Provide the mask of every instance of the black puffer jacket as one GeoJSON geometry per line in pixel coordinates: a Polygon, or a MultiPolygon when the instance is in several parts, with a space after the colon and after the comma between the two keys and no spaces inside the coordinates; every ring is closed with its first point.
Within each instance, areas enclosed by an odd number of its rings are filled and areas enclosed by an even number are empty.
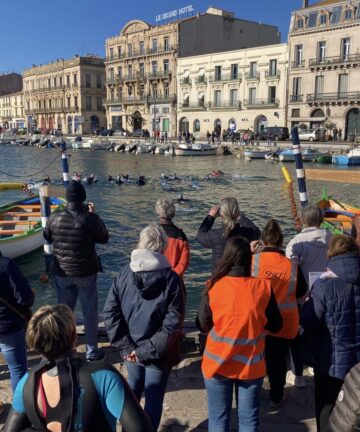
{"type": "Polygon", "coordinates": [[[336,404],[332,412],[327,428],[323,428],[324,432],[360,432],[360,402],[359,398],[360,390],[360,362],[357,365],[353,367],[345,378],[345,381],[337,399],[336,404]]]}
{"type": "Polygon", "coordinates": [[[218,228],[212,229],[215,219],[213,216],[208,215],[203,221],[198,231],[196,238],[203,246],[212,249],[212,272],[213,272],[224,251],[225,246],[228,238],[242,236],[250,242],[260,238],[261,233],[254,223],[249,220],[245,215],[241,214],[240,218],[234,229],[230,233],[228,237],[225,237],[224,230],[224,225],[218,228]]]}
{"type": "Polygon", "coordinates": [[[54,272],[56,276],[77,277],[81,277],[93,275],[101,269],[100,262],[95,250],[95,244],[98,243],[104,244],[108,242],[109,236],[108,231],[100,217],[94,213],[89,213],[86,206],[82,204],[72,203],[68,203],[67,209],[51,215],[44,230],[44,237],[47,241],[52,242],[54,250],[54,272]]]}

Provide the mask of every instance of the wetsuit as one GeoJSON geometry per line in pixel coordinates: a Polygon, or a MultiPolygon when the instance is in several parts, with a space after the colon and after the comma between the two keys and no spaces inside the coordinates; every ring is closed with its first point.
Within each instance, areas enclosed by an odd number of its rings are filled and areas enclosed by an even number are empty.
{"type": "Polygon", "coordinates": [[[40,390],[40,398],[44,400],[45,396],[41,391],[41,377],[44,371],[54,369],[54,365],[45,360],[30,370],[19,382],[14,395],[13,404],[4,428],[4,432],[37,431],[47,431],[46,424],[56,421],[61,423],[63,431],[70,432],[74,431],[89,432],[95,431],[112,432],[116,430],[116,423],[118,419],[126,432],[149,432],[153,430],[150,421],[135,398],[126,381],[118,371],[104,362],[86,362],[80,359],[67,357],[56,360],[57,372],[59,379],[61,400],[56,407],[48,409],[48,402],[44,404],[43,415],[39,410],[37,404],[37,395],[40,390]]]}

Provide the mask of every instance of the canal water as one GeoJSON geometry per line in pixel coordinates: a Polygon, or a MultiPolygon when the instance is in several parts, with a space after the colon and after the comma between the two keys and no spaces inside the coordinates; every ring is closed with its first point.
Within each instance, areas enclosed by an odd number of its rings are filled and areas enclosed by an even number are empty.
{"type": "MultiPolygon", "coordinates": [[[[209,275],[211,259],[210,251],[203,248],[195,239],[197,230],[211,206],[218,204],[221,199],[227,196],[236,197],[242,211],[254,221],[261,229],[270,217],[277,219],[282,227],[287,242],[295,233],[288,196],[281,170],[281,164],[275,162],[262,160],[248,162],[231,156],[183,157],[176,157],[157,155],[137,155],[102,151],[90,152],[82,150],[70,152],[70,173],[77,172],[87,175],[94,172],[99,179],[98,183],[92,186],[86,186],[88,200],[95,203],[96,210],[105,222],[110,232],[110,242],[106,245],[97,247],[105,271],[98,277],[99,301],[99,311],[101,311],[113,278],[116,273],[129,259],[131,252],[136,246],[140,230],[147,225],[157,220],[154,209],[156,200],[161,197],[175,200],[180,192],[191,201],[191,208],[178,208],[175,223],[184,230],[190,242],[191,252],[191,262],[185,278],[188,293],[187,316],[190,320],[196,315],[200,294],[209,275]],[[117,186],[106,181],[109,174],[114,176],[119,173],[142,174],[146,176],[147,184],[141,187],[134,184],[117,186]],[[161,173],[175,173],[179,176],[191,176],[193,181],[172,182],[173,191],[164,191],[160,184],[161,173]],[[226,177],[218,181],[209,181],[204,178],[216,168],[226,173],[226,177]],[[194,187],[194,178],[198,187],[194,187]]],[[[0,148],[0,182],[37,180],[42,178],[47,174],[55,181],[61,181],[61,163],[56,149],[46,150],[35,148],[2,146],[0,148]],[[31,175],[45,169],[41,174],[31,175]]],[[[41,250],[18,260],[20,267],[36,292],[36,306],[55,302],[55,293],[53,283],[41,284],[38,278],[44,270],[44,262],[41,250]]],[[[340,200],[360,207],[360,199],[357,185],[314,182],[308,181],[309,202],[316,202],[321,196],[322,188],[326,186],[330,194],[340,200]]],[[[1,191],[0,196],[0,205],[25,197],[23,191],[1,191]]],[[[286,164],[294,177],[295,168],[294,164],[286,164]]],[[[295,195],[298,200],[295,181],[295,195]]]]}

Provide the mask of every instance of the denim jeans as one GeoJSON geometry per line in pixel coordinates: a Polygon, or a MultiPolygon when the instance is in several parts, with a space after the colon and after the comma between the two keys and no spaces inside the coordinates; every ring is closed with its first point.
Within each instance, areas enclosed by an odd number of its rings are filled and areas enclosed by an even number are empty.
{"type": "Polygon", "coordinates": [[[58,304],[64,304],[70,307],[72,311],[74,311],[78,296],[79,298],[84,318],[85,336],[87,346],[86,357],[89,358],[97,352],[98,315],[98,299],[96,282],[97,280],[97,274],[84,277],[55,277],[55,282],[57,294],[57,300],[58,304]]]}
{"type": "Polygon", "coordinates": [[[161,418],[163,406],[163,402],[166,388],[171,369],[162,370],[150,367],[147,367],[137,363],[125,362],[128,373],[128,377],[127,380],[130,387],[134,392],[139,402],[144,391],[145,403],[144,410],[148,415],[152,423],[155,432],[156,432],[159,426],[161,418]]]}
{"type": "Polygon", "coordinates": [[[238,430],[242,432],[259,432],[259,414],[260,398],[263,378],[252,380],[245,380],[231,379],[219,375],[210,379],[204,378],[207,393],[208,403],[208,432],[226,432],[230,431],[230,421],[234,386],[235,390],[238,418],[238,430]]]}
{"type": "Polygon", "coordinates": [[[25,328],[8,335],[0,335],[0,349],[8,366],[10,373],[10,377],[12,389],[13,393],[16,388],[18,382],[27,371],[27,357],[26,352],[25,333],[25,328]]]}

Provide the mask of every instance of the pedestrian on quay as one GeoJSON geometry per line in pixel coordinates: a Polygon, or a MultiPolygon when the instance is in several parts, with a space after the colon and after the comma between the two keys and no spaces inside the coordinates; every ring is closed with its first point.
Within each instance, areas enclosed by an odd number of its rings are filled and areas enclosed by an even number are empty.
{"type": "Polygon", "coordinates": [[[267,142],[268,146],[271,146],[272,144],[271,138],[271,134],[270,130],[268,130],[267,135],[267,142]]]}
{"type": "Polygon", "coordinates": [[[236,198],[225,198],[217,205],[212,207],[200,226],[198,230],[196,238],[204,247],[212,249],[212,272],[214,271],[223,253],[227,240],[232,237],[242,236],[250,242],[260,238],[261,233],[257,226],[246,217],[240,210],[236,198]],[[222,226],[218,228],[213,228],[215,220],[220,216],[222,221],[222,226]]]}
{"type": "Polygon", "coordinates": [[[211,140],[211,135],[209,131],[207,131],[206,136],[208,143],[209,145],[211,140]]]}
{"type": "Polygon", "coordinates": [[[178,138],[178,143],[181,144],[182,139],[182,135],[183,134],[179,133],[178,138]]]}
{"type": "Polygon", "coordinates": [[[55,275],[55,284],[58,304],[65,304],[74,310],[78,296],[82,308],[85,330],[86,346],[87,344],[86,356],[89,361],[104,358],[104,353],[97,349],[98,315],[97,272],[102,271],[100,259],[97,254],[95,248],[95,243],[106,244],[109,239],[108,231],[100,216],[96,214],[93,203],[84,204],[86,197],[86,192],[81,183],[73,180],[69,184],[66,190],[67,208],[51,215],[44,230],[44,238],[53,244],[54,258],[52,269],[55,275]]]}
{"type": "Polygon", "coordinates": [[[156,203],[155,210],[161,226],[167,237],[167,245],[164,254],[168,260],[173,270],[182,278],[189,265],[190,259],[190,250],[189,243],[185,234],[182,229],[178,228],[173,222],[173,218],[175,217],[176,211],[174,203],[164,199],[159,199],[156,203]]]}
{"type": "Polygon", "coordinates": [[[168,139],[168,133],[166,130],[164,133],[165,142],[167,145],[168,139]]]}
{"type": "Polygon", "coordinates": [[[215,144],[215,139],[216,135],[214,130],[211,135],[211,139],[213,144],[215,144]]]}
{"type": "Polygon", "coordinates": [[[339,128],[338,133],[339,142],[340,141],[342,141],[342,128],[339,128]]]}
{"type": "MultiPolygon", "coordinates": [[[[325,272],[328,259],[327,255],[327,251],[332,235],[331,233],[321,227],[323,220],[323,216],[322,211],[316,206],[310,205],[301,210],[301,220],[304,227],[301,232],[291,239],[286,248],[286,256],[291,259],[297,261],[309,288],[309,272],[325,272]]],[[[290,372],[287,378],[289,383],[293,383],[298,387],[302,387],[306,384],[303,379],[303,373],[304,361],[309,364],[311,362],[309,357],[303,348],[302,340],[308,337],[306,334],[300,337],[300,333],[291,345],[292,373],[290,372]]],[[[308,294],[308,290],[303,298],[298,299],[299,310],[308,294]]]]}
{"type": "Polygon", "coordinates": [[[266,332],[277,333],[282,328],[282,318],[268,279],[250,277],[252,256],[249,241],[240,237],[232,237],[227,241],[224,252],[212,276],[202,297],[198,319],[203,332],[209,332],[202,361],[202,369],[208,400],[209,432],[229,432],[233,395],[235,388],[239,431],[244,432],[259,432],[259,410],[261,389],[266,370],[264,357],[265,345],[265,336],[266,332]]]}
{"type": "Polygon", "coordinates": [[[159,225],[151,225],[141,231],[138,247],[132,251],[130,264],[123,267],[115,278],[107,299],[104,309],[104,322],[110,341],[119,351],[121,356],[125,362],[128,373],[128,382],[139,401],[144,391],[145,397],[145,411],[150,417],[154,430],[158,429],[162,413],[164,396],[167,383],[172,367],[180,361],[180,355],[179,351],[185,310],[184,296],[180,278],[171,268],[170,264],[164,254],[167,244],[166,234],[159,225]]]}
{"type": "MultiPolygon", "coordinates": [[[[25,337],[25,329],[27,321],[31,314],[30,309],[34,302],[34,294],[23,274],[15,262],[9,258],[2,256],[0,251],[0,285],[1,289],[0,294],[0,350],[9,369],[12,391],[14,392],[18,383],[21,378],[27,371],[27,359],[25,337]]],[[[0,404],[0,412],[2,405],[0,404]]]]}
{"type": "Polygon", "coordinates": [[[300,322],[303,328],[312,334],[314,338],[313,350],[314,364],[315,407],[317,426],[317,431],[322,432],[320,428],[320,419],[322,411],[327,405],[334,405],[346,375],[360,360],[360,272],[360,247],[352,237],[345,235],[335,235],[330,242],[328,253],[329,260],[327,264],[327,271],[314,283],[309,297],[302,307],[300,322]]]}
{"type": "Polygon", "coordinates": [[[286,257],[282,249],[283,243],[283,234],[279,225],[275,220],[270,219],[263,230],[261,237],[262,245],[258,242],[252,242],[252,248],[254,252],[252,266],[252,276],[269,279],[283,319],[283,326],[279,333],[273,334],[271,333],[266,336],[265,347],[265,351],[266,367],[270,384],[270,407],[276,408],[280,407],[284,401],[286,395],[284,389],[286,381],[287,367],[287,361],[291,344],[297,336],[299,328],[299,316],[297,304],[297,298],[301,298],[306,294],[307,288],[306,282],[296,262],[286,257]]]}
{"type": "Polygon", "coordinates": [[[335,126],[333,130],[333,140],[336,141],[338,140],[338,130],[336,126],[335,126]]]}
{"type": "Polygon", "coordinates": [[[153,432],[151,423],[133,394],[126,381],[116,369],[104,362],[94,362],[90,364],[76,356],[76,325],[74,315],[66,305],[56,305],[41,307],[30,320],[26,336],[27,342],[30,348],[41,354],[42,358],[20,381],[15,393],[12,406],[4,428],[5,432],[45,431],[73,431],[81,429],[83,431],[115,432],[117,420],[127,432],[153,432]]]}

